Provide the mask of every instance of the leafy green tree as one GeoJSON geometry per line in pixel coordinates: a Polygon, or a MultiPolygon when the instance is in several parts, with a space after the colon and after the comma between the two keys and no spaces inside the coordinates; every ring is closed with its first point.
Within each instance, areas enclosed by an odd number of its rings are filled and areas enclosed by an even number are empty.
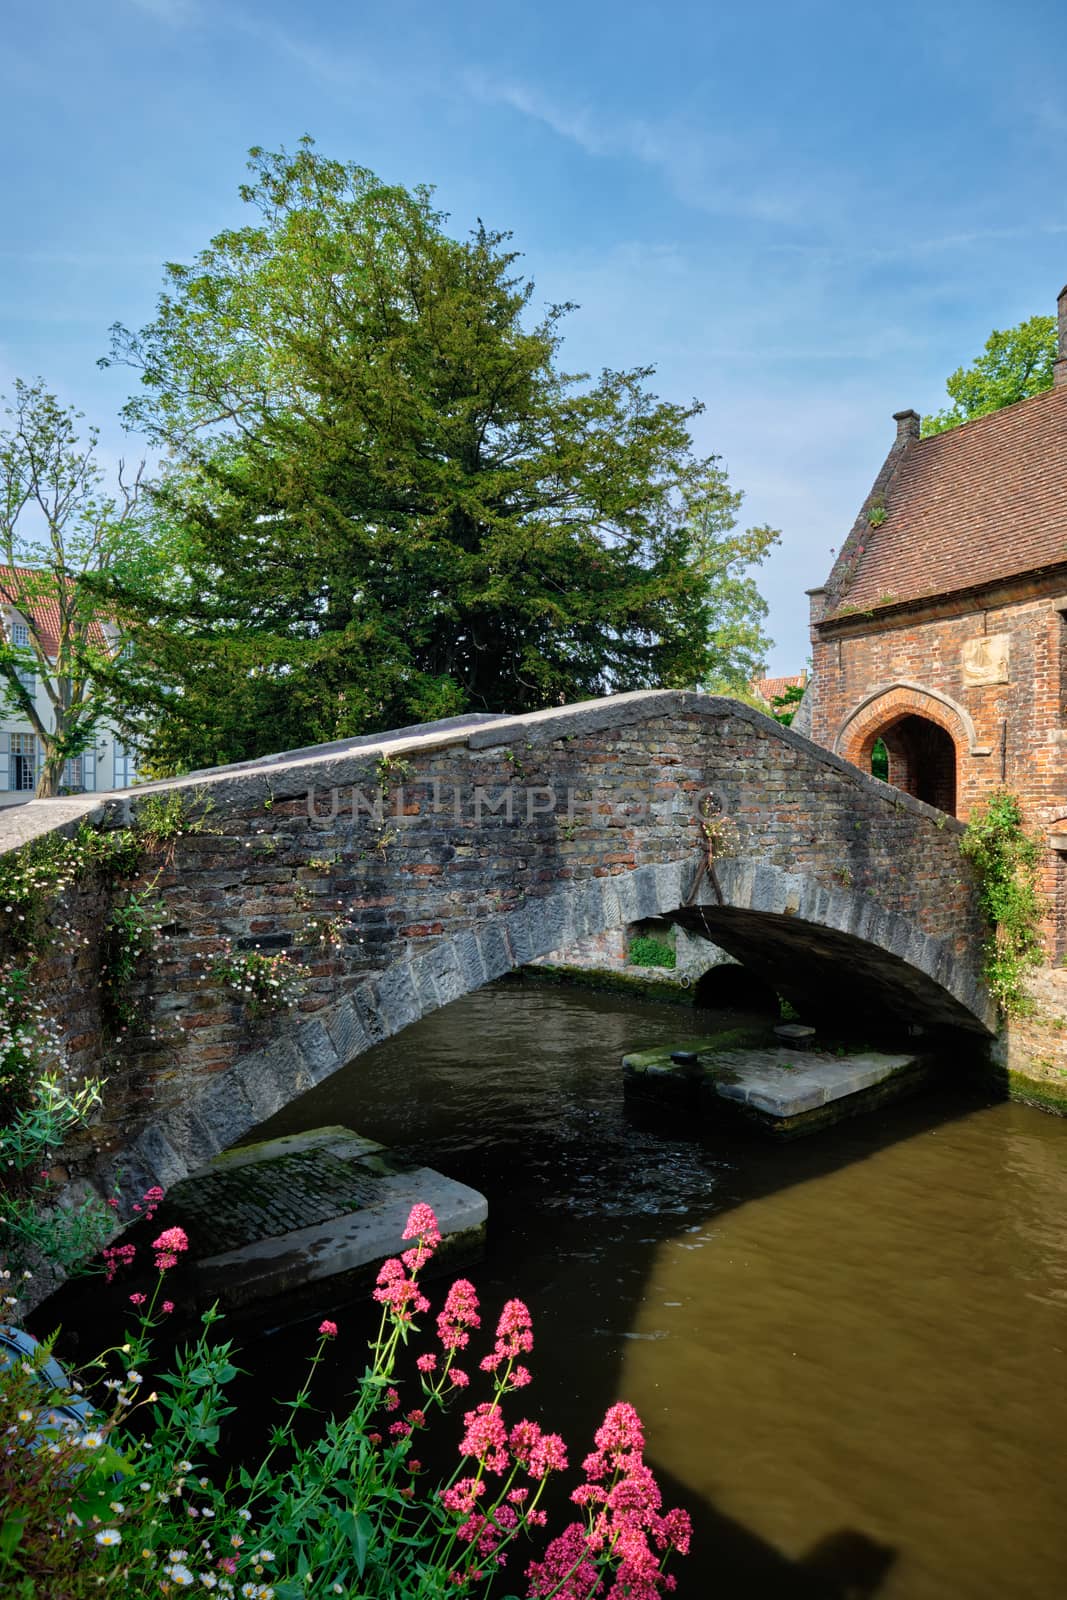
{"type": "Polygon", "coordinates": [[[785,726],[791,726],[805,691],[804,685],[788,685],[782,694],[773,698],[772,703],[772,714],[775,720],[785,726]]]}
{"type": "Polygon", "coordinates": [[[716,458],[695,455],[689,429],[701,406],[666,403],[647,390],[652,368],[570,375],[558,366],[564,304],[531,321],[532,284],[521,279],[507,235],[480,227],[465,242],[450,238],[428,190],[385,186],[368,170],[320,157],[306,139],[293,156],[253,150],[243,198],[258,215],[249,226],[219,234],[191,266],[170,265],[155,320],[138,334],[116,327],[111,358],[139,369],[143,388],[125,415],[169,455],[155,510],[180,558],[164,594],[117,593],[140,644],[126,689],[154,725],[151,747],[161,772],[476,710],[522,711],[614,690],[747,678],[763,652],[763,603],[746,571],[776,539],[770,529],[735,531],[739,499],[716,458]]]}
{"type": "Polygon", "coordinates": [[[1057,333],[1055,317],[1035,315],[1008,330],[993,330],[982,352],[968,368],[961,367],[946,380],[946,388],[953,405],[938,413],[923,418],[922,436],[932,436],[1053,387],[1053,366],[1057,353],[1057,333]]]}
{"type": "Polygon", "coordinates": [[[119,464],[117,493],[104,492],[104,475],[95,462],[96,430],[90,430],[86,443],[77,436],[81,414],[64,407],[39,379],[31,385],[16,379],[12,404],[4,410],[10,424],[0,430],[0,601],[6,615],[0,642],[0,705],[32,727],[44,754],[36,791],[39,798],[57,794],[66,760],[86,750],[102,720],[118,713],[107,681],[120,643],[120,631],[100,608],[93,581],[119,576],[127,583],[145,580],[148,543],[137,511],[142,489],[141,469],[130,479],[119,464]]]}

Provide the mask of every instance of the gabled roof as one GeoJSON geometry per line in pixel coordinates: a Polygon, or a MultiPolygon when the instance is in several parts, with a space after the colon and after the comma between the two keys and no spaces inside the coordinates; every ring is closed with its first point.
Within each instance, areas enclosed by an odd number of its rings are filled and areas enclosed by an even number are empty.
{"type": "Polygon", "coordinates": [[[898,453],[883,494],[885,519],[878,527],[863,527],[851,536],[829,582],[836,595],[827,619],[897,602],[916,601],[989,584],[1067,562],[1067,385],[1063,385],[928,439],[911,438],[898,453]]]}
{"type": "MultiPolygon", "coordinates": [[[[36,583],[51,579],[48,573],[37,570],[0,564],[0,610],[12,606],[24,616],[32,615],[40,633],[42,646],[48,656],[54,659],[58,653],[61,627],[61,619],[57,599],[46,597],[30,600],[36,583]],[[18,599],[20,593],[27,597],[23,600],[18,599]]],[[[98,648],[108,648],[108,642],[100,624],[94,621],[90,633],[91,640],[98,648]]],[[[7,635],[7,622],[4,618],[3,629],[7,635]]]]}
{"type": "Polygon", "coordinates": [[[802,672],[788,676],[751,680],[750,687],[753,693],[771,705],[775,699],[781,697],[788,688],[798,687],[802,688],[806,686],[807,672],[802,672]]]}

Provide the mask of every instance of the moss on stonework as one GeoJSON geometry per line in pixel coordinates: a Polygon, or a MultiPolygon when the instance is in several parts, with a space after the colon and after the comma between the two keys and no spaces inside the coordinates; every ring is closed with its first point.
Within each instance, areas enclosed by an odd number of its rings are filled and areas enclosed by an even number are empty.
{"type": "Polygon", "coordinates": [[[1067,1116],[1067,1081],[1059,1083],[1046,1079],[1033,1078],[1019,1071],[1000,1069],[996,1074],[996,1080],[1006,1091],[1011,1100],[1026,1104],[1060,1116],[1067,1116]]]}
{"type": "Polygon", "coordinates": [[[645,998],[692,1008],[695,1000],[695,987],[684,988],[676,981],[593,968],[583,968],[539,963],[521,968],[515,973],[507,975],[514,980],[532,979],[539,982],[576,986],[601,991],[626,993],[639,998],[645,998]]]}

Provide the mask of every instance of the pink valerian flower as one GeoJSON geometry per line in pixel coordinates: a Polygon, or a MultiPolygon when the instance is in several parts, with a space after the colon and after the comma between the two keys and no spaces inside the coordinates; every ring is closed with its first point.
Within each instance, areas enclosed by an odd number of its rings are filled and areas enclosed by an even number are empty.
{"type": "Polygon", "coordinates": [[[386,1411],[393,1411],[399,1408],[400,1402],[400,1397],[399,1393],[395,1387],[389,1387],[386,1391],[383,1400],[383,1406],[386,1411]]]}
{"type": "Polygon", "coordinates": [[[106,1282],[110,1284],[120,1269],[131,1265],[136,1255],[136,1246],[131,1243],[107,1248],[102,1251],[102,1256],[105,1264],[106,1282]]]}
{"type": "Polygon", "coordinates": [[[426,1426],[427,1421],[425,1413],[421,1408],[414,1408],[406,1414],[406,1420],[414,1427],[422,1427],[426,1426]]]}
{"type": "Polygon", "coordinates": [[[690,1547],[692,1527],[689,1514],[683,1508],[673,1508],[662,1517],[654,1534],[658,1547],[676,1550],[681,1555],[686,1555],[690,1547]]]}
{"type": "Polygon", "coordinates": [[[483,1402],[474,1410],[465,1414],[464,1421],[466,1430],[459,1447],[461,1455],[476,1457],[489,1472],[502,1473],[507,1469],[508,1461],[507,1445],[509,1436],[499,1406],[483,1402]]]}
{"type": "Polygon", "coordinates": [[[373,1299],[388,1307],[391,1313],[398,1321],[407,1322],[411,1320],[412,1310],[422,1314],[430,1309],[429,1301],[420,1293],[416,1282],[407,1276],[402,1262],[396,1258],[391,1258],[383,1263],[377,1278],[377,1286],[373,1292],[373,1299]]]}
{"type": "Polygon", "coordinates": [[[156,1263],[157,1270],[164,1271],[176,1265],[178,1256],[189,1248],[188,1236],[181,1227],[176,1226],[165,1230],[152,1244],[152,1248],[157,1252],[156,1263]]]}
{"type": "Polygon", "coordinates": [[[395,1438],[401,1438],[410,1436],[412,1432],[411,1426],[406,1422],[401,1420],[397,1420],[391,1424],[388,1431],[391,1436],[395,1438]]]}
{"type": "Polygon", "coordinates": [[[135,1306],[140,1306],[144,1304],[146,1300],[146,1296],[142,1293],[134,1293],[129,1296],[130,1302],[135,1306]]]}
{"type": "Polygon", "coordinates": [[[626,1476],[619,1480],[607,1494],[606,1505],[613,1514],[624,1513],[648,1514],[658,1512],[662,1502],[660,1491],[651,1470],[643,1462],[632,1466],[626,1476]]]}
{"type": "Polygon", "coordinates": [[[161,1309],[164,1314],[171,1314],[175,1309],[175,1302],[168,1300],[164,1300],[162,1303],[161,1309]]]}
{"type": "MultiPolygon", "coordinates": [[[[530,1352],[533,1346],[530,1312],[521,1300],[513,1299],[506,1302],[498,1322],[493,1353],[485,1357],[480,1364],[482,1371],[493,1372],[506,1362],[513,1362],[520,1354],[530,1352]]],[[[529,1381],[528,1374],[525,1381],[529,1381]]]]}
{"type": "Polygon", "coordinates": [[[645,1441],[643,1427],[635,1409],[625,1401],[610,1407],[594,1436],[597,1449],[583,1461],[583,1470],[590,1481],[601,1481],[615,1471],[627,1471],[640,1463],[645,1441]]]}
{"type": "Polygon", "coordinates": [[[320,1325],[318,1331],[323,1338],[336,1338],[338,1333],[338,1328],[336,1323],[328,1319],[324,1319],[320,1325]]]}
{"type": "Polygon", "coordinates": [[[645,1442],[643,1426],[635,1408],[627,1402],[619,1402],[609,1407],[603,1422],[594,1435],[594,1441],[598,1449],[616,1460],[623,1454],[643,1454],[645,1442]]]}
{"type": "Polygon", "coordinates": [[[437,1355],[431,1352],[422,1355],[417,1358],[416,1365],[417,1369],[422,1373],[426,1375],[433,1373],[436,1369],[437,1365],[437,1355]]]}
{"type": "Polygon", "coordinates": [[[456,1387],[465,1388],[469,1385],[470,1380],[468,1374],[461,1369],[454,1367],[450,1367],[448,1374],[449,1381],[456,1387]]]}
{"type": "Polygon", "coordinates": [[[574,1522],[549,1543],[541,1562],[531,1562],[527,1570],[531,1600],[552,1595],[553,1600],[592,1600],[603,1594],[603,1586],[590,1550],[586,1532],[580,1523],[574,1522]]]}
{"type": "Polygon", "coordinates": [[[508,1436],[508,1445],[514,1460],[522,1466],[526,1466],[530,1459],[531,1453],[542,1437],[540,1426],[535,1422],[523,1419],[513,1425],[508,1436]]]}
{"type": "Polygon", "coordinates": [[[567,1466],[567,1458],[566,1447],[562,1438],[556,1434],[543,1434],[531,1450],[529,1460],[529,1470],[532,1476],[539,1479],[544,1477],[551,1471],[565,1470],[567,1466]]]}
{"type": "Polygon", "coordinates": [[[417,1239],[417,1246],[404,1252],[402,1258],[404,1263],[414,1275],[431,1257],[437,1244],[442,1240],[436,1217],[431,1207],[424,1203],[417,1203],[411,1210],[402,1239],[417,1239]]]}
{"type": "Polygon", "coordinates": [[[486,1487],[484,1480],[467,1477],[459,1480],[449,1488],[439,1491],[442,1502],[449,1511],[466,1516],[471,1513],[477,1499],[485,1493],[486,1487]]]}
{"type": "Polygon", "coordinates": [[[442,1309],[437,1318],[438,1337],[445,1350],[453,1351],[467,1346],[469,1342],[468,1330],[478,1328],[481,1320],[478,1311],[478,1297],[473,1285],[468,1280],[458,1279],[451,1286],[442,1309]]]}

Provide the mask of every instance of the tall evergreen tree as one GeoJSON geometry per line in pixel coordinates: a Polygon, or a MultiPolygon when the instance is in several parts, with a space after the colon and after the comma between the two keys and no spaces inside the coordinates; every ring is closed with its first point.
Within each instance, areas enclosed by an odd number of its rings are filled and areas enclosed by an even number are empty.
{"type": "Polygon", "coordinates": [[[565,305],[531,320],[532,285],[519,277],[509,236],[480,226],[467,241],[451,239],[428,191],[385,186],[367,170],[320,157],[306,139],[293,156],[253,150],[243,198],[259,213],[253,225],[217,236],[191,267],[171,265],[156,319],[138,334],[116,327],[111,358],[139,368],[144,391],[127,406],[126,419],[168,452],[155,506],[178,562],[165,594],[121,596],[139,642],[126,692],[151,722],[150,750],[160,771],[228,759],[474,710],[522,711],[613,690],[746,678],[763,651],[762,604],[746,571],[777,538],[769,528],[735,533],[738,500],[716,458],[695,455],[689,429],[701,406],[665,403],[647,390],[652,368],[570,375],[557,367],[565,305]]]}

